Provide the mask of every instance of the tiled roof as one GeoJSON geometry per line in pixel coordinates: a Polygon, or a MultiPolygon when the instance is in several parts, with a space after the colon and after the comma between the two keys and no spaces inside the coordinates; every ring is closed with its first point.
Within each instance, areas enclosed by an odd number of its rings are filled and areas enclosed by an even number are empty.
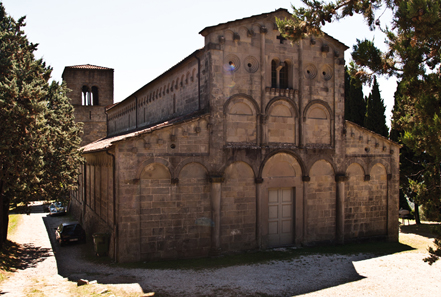
{"type": "Polygon", "coordinates": [[[95,152],[104,151],[112,147],[113,143],[138,136],[147,133],[177,124],[193,120],[201,117],[208,113],[204,110],[200,110],[195,112],[166,121],[144,129],[115,136],[107,138],[100,139],[92,143],[86,145],[82,147],[83,153],[91,153],[95,152]]]}
{"type": "Polygon", "coordinates": [[[99,66],[88,64],[84,64],[86,65],[82,65],[66,66],[65,68],[82,69],[99,70],[112,70],[114,69],[110,68],[99,66]]]}

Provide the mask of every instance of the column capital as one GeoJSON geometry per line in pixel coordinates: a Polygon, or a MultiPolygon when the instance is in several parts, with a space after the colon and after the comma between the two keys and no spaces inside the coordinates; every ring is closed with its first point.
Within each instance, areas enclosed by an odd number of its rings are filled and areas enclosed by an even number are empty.
{"type": "Polygon", "coordinates": [[[309,182],[310,180],[310,176],[302,176],[302,181],[305,182],[309,182]]]}
{"type": "Polygon", "coordinates": [[[212,183],[222,183],[224,182],[224,178],[223,175],[218,175],[214,174],[212,175],[208,175],[209,182],[212,183]]]}
{"type": "Polygon", "coordinates": [[[348,176],[347,176],[344,174],[336,174],[335,177],[335,181],[338,182],[343,182],[348,181],[348,176]]]}

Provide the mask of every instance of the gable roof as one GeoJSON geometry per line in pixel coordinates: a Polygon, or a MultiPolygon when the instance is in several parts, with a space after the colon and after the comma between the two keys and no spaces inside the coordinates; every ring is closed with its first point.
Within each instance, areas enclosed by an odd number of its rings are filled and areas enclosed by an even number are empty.
{"type": "Polygon", "coordinates": [[[234,23],[248,21],[254,18],[258,19],[262,18],[266,18],[273,14],[286,14],[287,17],[290,17],[291,15],[288,10],[283,8],[280,8],[272,12],[269,12],[251,16],[240,19],[235,19],[237,20],[230,21],[223,23],[221,23],[217,25],[205,27],[205,28],[198,33],[202,35],[206,36],[211,32],[215,30],[224,29],[222,28],[227,27],[234,23]]]}
{"type": "Polygon", "coordinates": [[[353,122],[346,120],[345,121],[345,125],[351,125],[365,132],[375,136],[381,138],[385,141],[392,145],[394,145],[400,148],[402,147],[402,145],[394,141],[389,139],[386,137],[368,129],[357,124],[353,122]]]}

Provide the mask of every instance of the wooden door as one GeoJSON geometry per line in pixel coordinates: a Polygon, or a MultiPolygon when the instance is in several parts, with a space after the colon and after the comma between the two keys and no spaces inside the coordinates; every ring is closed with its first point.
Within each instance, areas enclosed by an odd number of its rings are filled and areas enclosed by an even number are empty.
{"type": "Polygon", "coordinates": [[[269,239],[269,246],[274,247],[293,244],[294,234],[294,221],[293,217],[294,209],[294,192],[292,188],[270,188],[268,194],[268,206],[269,210],[268,213],[269,233],[268,231],[269,239]]]}

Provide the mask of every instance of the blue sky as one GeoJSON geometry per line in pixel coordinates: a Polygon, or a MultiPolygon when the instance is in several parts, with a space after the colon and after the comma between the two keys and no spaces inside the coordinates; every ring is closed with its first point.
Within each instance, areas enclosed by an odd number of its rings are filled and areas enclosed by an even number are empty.
{"type": "MultiPolygon", "coordinates": [[[[105,0],[0,0],[8,13],[16,19],[22,16],[26,16],[25,32],[31,42],[39,43],[37,58],[43,58],[53,69],[52,79],[59,81],[65,66],[88,64],[114,68],[115,102],[121,101],[138,89],[180,61],[195,50],[203,47],[204,43],[202,35],[197,34],[205,27],[275,10],[279,8],[285,8],[292,12],[291,5],[302,6],[300,1],[271,0],[267,1],[257,0],[190,1],[180,0],[127,0],[123,1],[105,0]]],[[[350,59],[350,52],[356,39],[373,38],[381,45],[385,37],[379,32],[370,32],[361,17],[352,18],[328,25],[324,29],[327,33],[350,47],[345,54],[346,64],[350,59]]],[[[396,88],[396,79],[379,78],[380,90],[386,105],[386,117],[390,121],[390,112],[393,106],[393,94],[396,88]]],[[[387,16],[383,16],[382,23],[388,22],[387,16]]],[[[369,90],[365,87],[365,96],[369,90]]]]}

